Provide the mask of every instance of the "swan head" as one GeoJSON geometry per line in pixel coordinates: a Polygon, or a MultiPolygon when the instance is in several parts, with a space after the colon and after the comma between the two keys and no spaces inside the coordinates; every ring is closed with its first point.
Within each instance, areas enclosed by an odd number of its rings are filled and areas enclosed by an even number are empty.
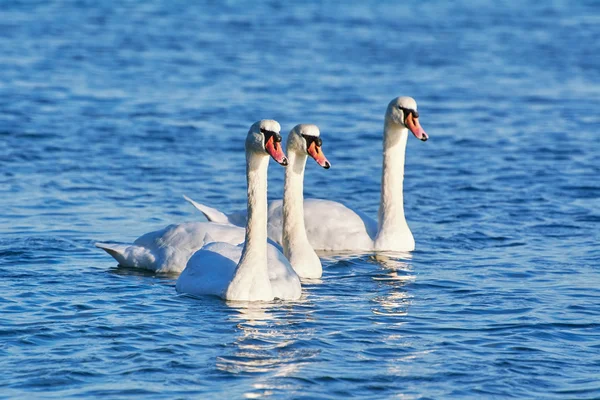
{"type": "Polygon", "coordinates": [[[414,135],[418,139],[425,142],[429,137],[419,123],[419,115],[417,111],[417,103],[413,98],[404,96],[402,97],[398,97],[392,100],[388,105],[385,118],[386,123],[396,124],[409,129],[414,135]]]}
{"type": "Polygon", "coordinates": [[[311,156],[320,166],[326,169],[328,169],[332,166],[325,156],[322,150],[322,141],[319,128],[313,124],[297,124],[289,133],[287,143],[287,152],[294,151],[311,156]]]}
{"type": "Polygon", "coordinates": [[[264,120],[256,121],[250,128],[246,141],[246,151],[259,154],[268,154],[278,163],[285,166],[288,166],[288,160],[283,151],[281,145],[282,138],[280,134],[281,126],[276,120],[264,120]]]}

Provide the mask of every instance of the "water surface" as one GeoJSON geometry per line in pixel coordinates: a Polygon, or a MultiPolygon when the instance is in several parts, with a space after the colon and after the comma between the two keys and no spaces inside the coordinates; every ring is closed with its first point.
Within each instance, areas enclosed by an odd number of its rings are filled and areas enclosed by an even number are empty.
{"type": "MultiPolygon", "coordinates": [[[[0,24],[0,398],[184,397],[365,398],[600,398],[600,229],[600,143],[596,138],[600,123],[600,8],[595,1],[498,3],[494,1],[339,3],[278,4],[237,1],[188,3],[157,0],[142,2],[118,1],[3,1],[0,24]],[[229,304],[214,298],[195,299],[176,295],[173,278],[118,267],[110,257],[92,246],[95,241],[127,241],[171,223],[203,219],[181,198],[182,193],[229,212],[245,206],[243,139],[251,123],[261,118],[277,118],[286,132],[298,123],[318,123],[332,168],[326,171],[311,162],[306,173],[305,196],[333,199],[376,216],[379,198],[382,123],[387,102],[400,94],[417,98],[422,125],[431,137],[425,144],[409,137],[405,185],[405,211],[418,246],[414,253],[392,257],[365,255],[325,258],[322,280],[305,283],[301,301],[257,305],[229,304]]],[[[271,162],[269,198],[281,196],[283,171],[271,162]]]]}

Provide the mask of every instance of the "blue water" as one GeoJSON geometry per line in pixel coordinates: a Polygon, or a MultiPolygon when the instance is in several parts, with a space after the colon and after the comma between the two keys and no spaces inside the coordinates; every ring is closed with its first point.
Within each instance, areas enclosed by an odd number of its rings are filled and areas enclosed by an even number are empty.
{"type": "MultiPolygon", "coordinates": [[[[99,397],[198,398],[600,398],[600,140],[600,4],[596,1],[522,1],[339,2],[170,1],[3,1],[0,13],[0,398],[95,398],[99,397]],[[216,298],[194,299],[176,294],[174,278],[121,268],[92,243],[107,240],[127,241],[171,223],[203,219],[180,197],[183,193],[229,212],[245,207],[243,139],[251,122],[264,118],[278,119],[286,132],[297,123],[318,123],[332,168],[327,171],[310,162],[306,173],[305,195],[336,200],[376,216],[379,198],[382,122],[388,100],[406,94],[418,99],[421,123],[431,138],[426,144],[409,137],[405,185],[406,214],[418,246],[412,256],[392,258],[370,255],[325,258],[323,279],[305,283],[301,301],[258,305],[228,304],[216,298]]],[[[271,163],[269,197],[281,196],[283,171],[271,163]]]]}

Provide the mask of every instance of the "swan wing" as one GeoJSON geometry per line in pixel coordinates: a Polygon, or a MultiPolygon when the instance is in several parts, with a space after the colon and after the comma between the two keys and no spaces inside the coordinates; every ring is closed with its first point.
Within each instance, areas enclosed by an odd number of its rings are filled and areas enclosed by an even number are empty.
{"type": "Polygon", "coordinates": [[[233,278],[237,264],[241,256],[242,250],[242,246],[235,246],[228,243],[218,242],[214,242],[208,244],[193,254],[177,281],[176,286],[176,290],[180,293],[188,294],[193,296],[212,295],[218,296],[223,298],[229,284],[233,278]]]}
{"type": "Polygon", "coordinates": [[[215,241],[228,243],[236,245],[244,241],[244,229],[227,224],[220,224],[204,222],[190,222],[174,225],[170,225],[160,230],[150,232],[136,239],[133,245],[117,245],[98,242],[97,246],[105,250],[123,266],[147,269],[161,273],[179,273],[184,269],[190,257],[208,241],[215,241]]]}
{"type": "Polygon", "coordinates": [[[209,222],[213,222],[217,223],[226,224],[230,223],[227,215],[216,209],[205,205],[201,203],[197,202],[185,195],[183,195],[184,199],[194,206],[198,210],[206,217],[209,222]]]}
{"type": "Polygon", "coordinates": [[[246,209],[234,212],[228,215],[227,215],[216,209],[205,205],[196,201],[185,195],[183,195],[184,199],[194,206],[198,210],[211,222],[234,225],[240,227],[245,227],[247,220],[247,211],[246,209]]]}
{"type": "Polygon", "coordinates": [[[151,250],[141,246],[123,244],[96,242],[95,246],[104,250],[110,255],[122,266],[137,268],[145,268],[156,263],[156,255],[151,250]]]}
{"type": "MultiPolygon", "coordinates": [[[[358,250],[367,251],[373,249],[373,241],[377,234],[378,226],[377,222],[362,212],[353,210],[341,203],[329,200],[315,199],[304,199],[304,211],[305,225],[309,242],[314,249],[320,251],[337,251],[358,250]]],[[[268,210],[268,237],[279,245],[282,245],[283,220],[282,207],[282,200],[274,200],[269,203],[268,210]]],[[[240,211],[228,215],[229,223],[238,226],[245,226],[247,216],[246,211],[240,211]]]]}
{"type": "Polygon", "coordinates": [[[287,259],[275,245],[267,244],[268,272],[274,297],[277,298],[287,300],[294,300],[300,298],[301,294],[301,283],[298,276],[287,259]]]}
{"type": "MultiPolygon", "coordinates": [[[[304,199],[304,215],[306,231],[310,244],[315,250],[328,251],[359,250],[372,250],[373,240],[377,233],[377,222],[363,213],[351,209],[340,203],[328,200],[314,199],[304,199]]],[[[282,210],[282,200],[276,200],[269,203],[268,216],[268,234],[271,239],[281,246],[282,240],[283,215],[282,210]]]]}
{"type": "Polygon", "coordinates": [[[328,200],[314,199],[306,199],[304,203],[305,223],[308,239],[315,250],[328,251],[361,250],[368,250],[372,249],[374,238],[377,232],[377,222],[363,213],[359,213],[340,203],[328,200]]]}

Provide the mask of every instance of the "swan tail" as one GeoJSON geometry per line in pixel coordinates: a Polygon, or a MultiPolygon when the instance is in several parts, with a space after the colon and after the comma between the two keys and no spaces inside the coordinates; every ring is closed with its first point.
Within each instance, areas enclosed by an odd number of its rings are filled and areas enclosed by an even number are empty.
{"type": "Polygon", "coordinates": [[[228,216],[218,210],[197,202],[193,200],[185,195],[183,195],[184,199],[194,206],[198,211],[202,212],[209,222],[212,222],[226,224],[230,224],[230,220],[229,220],[228,216]]]}
{"type": "Polygon", "coordinates": [[[95,246],[104,250],[116,260],[120,266],[138,268],[151,268],[154,263],[155,259],[154,255],[147,249],[140,246],[97,242],[95,246]]]}

